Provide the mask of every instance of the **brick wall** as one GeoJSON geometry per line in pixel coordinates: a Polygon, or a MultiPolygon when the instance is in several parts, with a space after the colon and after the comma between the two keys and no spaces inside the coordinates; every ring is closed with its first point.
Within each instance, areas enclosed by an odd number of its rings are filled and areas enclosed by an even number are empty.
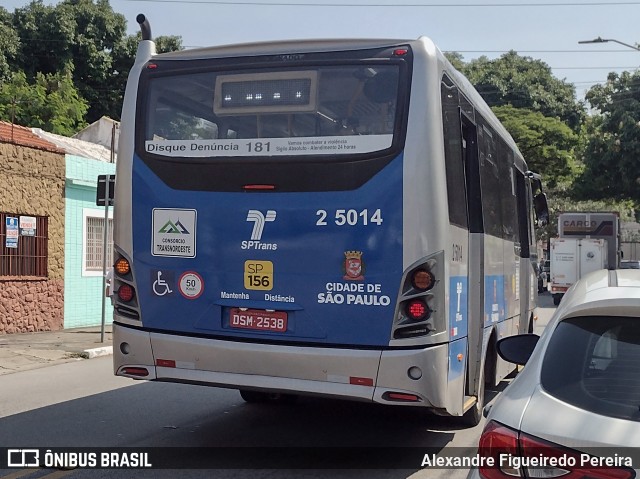
{"type": "Polygon", "coordinates": [[[56,330],[63,328],[64,258],[64,212],[65,154],[53,146],[38,148],[0,142],[0,211],[26,215],[48,217],[48,276],[44,278],[0,277],[0,334],[35,331],[56,330]]]}

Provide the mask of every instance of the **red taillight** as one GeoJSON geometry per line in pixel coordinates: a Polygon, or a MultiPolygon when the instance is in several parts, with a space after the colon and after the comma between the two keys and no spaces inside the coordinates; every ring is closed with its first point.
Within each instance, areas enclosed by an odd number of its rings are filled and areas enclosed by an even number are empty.
{"type": "Polygon", "coordinates": [[[480,475],[484,478],[489,479],[501,479],[521,476],[520,472],[511,468],[504,469],[499,466],[501,465],[500,458],[504,455],[518,456],[518,432],[492,421],[484,429],[480,439],[478,453],[483,460],[479,468],[480,475]],[[488,461],[489,457],[493,461],[488,461]]]}
{"type": "Polygon", "coordinates": [[[393,53],[396,56],[403,56],[407,54],[408,53],[408,49],[402,48],[398,48],[400,49],[395,49],[393,53]]]}
{"type": "Polygon", "coordinates": [[[390,392],[386,397],[386,399],[391,400],[403,402],[418,402],[421,400],[418,396],[411,394],[400,393],[396,393],[390,392]]]}
{"type": "Polygon", "coordinates": [[[478,452],[481,459],[479,470],[480,476],[486,479],[511,479],[515,477],[532,477],[544,479],[560,478],[565,479],[631,479],[635,477],[634,469],[626,468],[621,461],[607,467],[607,462],[580,452],[537,438],[521,433],[491,420],[487,425],[481,435],[478,452]]]}
{"type": "Polygon", "coordinates": [[[418,299],[414,299],[407,303],[406,308],[406,313],[409,318],[416,321],[422,320],[428,317],[430,313],[430,311],[426,303],[422,300],[418,299]]]}
{"type": "Polygon", "coordinates": [[[243,189],[249,191],[268,191],[275,190],[275,185],[267,184],[248,184],[243,186],[243,189]]]}
{"type": "Polygon", "coordinates": [[[122,284],[118,290],[117,294],[119,299],[124,302],[128,302],[132,300],[134,296],[134,291],[133,287],[127,284],[122,284]]]}

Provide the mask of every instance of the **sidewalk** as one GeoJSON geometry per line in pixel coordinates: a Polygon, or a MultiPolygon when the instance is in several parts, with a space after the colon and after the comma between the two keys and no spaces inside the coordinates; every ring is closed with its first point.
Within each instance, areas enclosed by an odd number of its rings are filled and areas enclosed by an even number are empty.
{"type": "Polygon", "coordinates": [[[0,375],[44,367],[50,365],[108,355],[112,355],[112,342],[111,325],[107,325],[105,329],[104,342],[101,342],[101,326],[46,332],[8,334],[0,335],[0,375]]]}

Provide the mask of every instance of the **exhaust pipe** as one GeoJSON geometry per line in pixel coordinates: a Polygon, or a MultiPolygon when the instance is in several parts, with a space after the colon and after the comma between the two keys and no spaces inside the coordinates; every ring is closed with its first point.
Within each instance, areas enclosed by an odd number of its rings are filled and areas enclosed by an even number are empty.
{"type": "Polygon", "coordinates": [[[152,40],[150,25],[147,19],[144,14],[138,14],[135,20],[139,23],[142,35],[142,40],[152,40]]]}

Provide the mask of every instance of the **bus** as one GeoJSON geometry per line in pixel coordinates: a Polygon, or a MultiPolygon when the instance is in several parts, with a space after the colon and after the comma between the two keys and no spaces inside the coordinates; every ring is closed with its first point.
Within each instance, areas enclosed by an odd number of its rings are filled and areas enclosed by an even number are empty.
{"type": "Polygon", "coordinates": [[[287,41],[233,45],[156,54],[147,19],[139,15],[143,36],[128,80],[123,107],[115,190],[113,362],[115,374],[135,379],[176,382],[237,389],[246,402],[270,401],[305,395],[425,408],[472,425],[480,421],[485,383],[496,384],[514,368],[495,355],[496,339],[532,329],[536,303],[535,226],[548,214],[540,176],[529,171],[513,140],[480,96],[427,37],[411,40],[362,39],[287,41]]]}

